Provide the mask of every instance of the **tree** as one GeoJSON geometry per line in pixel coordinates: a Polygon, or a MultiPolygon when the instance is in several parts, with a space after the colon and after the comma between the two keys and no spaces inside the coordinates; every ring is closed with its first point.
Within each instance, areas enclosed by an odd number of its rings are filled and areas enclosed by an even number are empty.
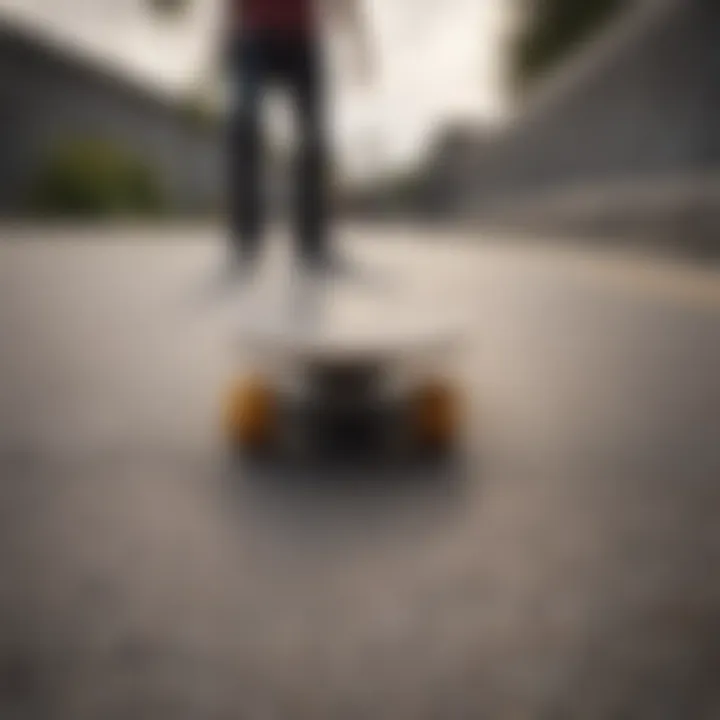
{"type": "Polygon", "coordinates": [[[634,0],[524,0],[525,21],[513,49],[513,73],[516,86],[522,90],[533,84],[540,77],[572,56],[584,42],[590,39],[621,11],[627,8],[634,0]]]}

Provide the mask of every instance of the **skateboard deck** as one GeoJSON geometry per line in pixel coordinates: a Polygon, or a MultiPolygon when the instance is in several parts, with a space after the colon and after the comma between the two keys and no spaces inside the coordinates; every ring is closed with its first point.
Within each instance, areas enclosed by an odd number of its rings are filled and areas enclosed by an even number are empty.
{"type": "Polygon", "coordinates": [[[237,326],[236,339],[240,348],[249,355],[282,357],[288,360],[328,363],[336,362],[386,362],[419,355],[450,352],[460,343],[463,335],[460,322],[438,308],[428,308],[407,298],[378,296],[364,289],[310,283],[309,287],[289,292],[283,302],[267,302],[247,308],[237,326]]]}

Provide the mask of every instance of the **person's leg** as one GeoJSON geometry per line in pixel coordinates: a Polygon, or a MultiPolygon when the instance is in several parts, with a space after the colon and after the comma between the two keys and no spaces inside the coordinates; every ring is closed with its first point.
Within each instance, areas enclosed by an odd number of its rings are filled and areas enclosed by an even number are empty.
{"type": "Polygon", "coordinates": [[[252,264],[257,257],[260,247],[263,220],[261,163],[262,159],[261,107],[265,78],[264,63],[261,43],[257,40],[244,38],[239,40],[233,49],[231,58],[233,75],[231,90],[232,94],[229,129],[229,195],[230,237],[233,253],[245,263],[252,264]]]}
{"type": "Polygon", "coordinates": [[[295,100],[298,134],[298,141],[295,161],[294,214],[296,239],[301,260],[306,264],[317,265],[328,261],[329,221],[327,190],[328,154],[327,150],[328,140],[326,130],[323,73],[319,43],[309,41],[297,44],[292,54],[291,91],[295,100]]]}

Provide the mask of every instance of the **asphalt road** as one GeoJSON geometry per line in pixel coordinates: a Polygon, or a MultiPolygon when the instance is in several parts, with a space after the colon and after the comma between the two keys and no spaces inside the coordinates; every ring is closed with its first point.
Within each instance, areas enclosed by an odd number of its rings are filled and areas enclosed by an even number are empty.
{"type": "Polygon", "coordinates": [[[717,274],[654,262],[482,239],[434,237],[431,231],[347,228],[345,241],[365,292],[375,303],[451,310],[469,323],[468,343],[453,361],[471,400],[467,478],[363,479],[327,484],[258,483],[227,464],[217,426],[222,389],[239,362],[229,347],[229,325],[236,307],[208,296],[204,283],[219,258],[219,234],[209,230],[5,230],[0,250],[0,717],[58,720],[268,719],[603,719],[720,718],[720,573],[720,381],[720,291],[717,274]]]}

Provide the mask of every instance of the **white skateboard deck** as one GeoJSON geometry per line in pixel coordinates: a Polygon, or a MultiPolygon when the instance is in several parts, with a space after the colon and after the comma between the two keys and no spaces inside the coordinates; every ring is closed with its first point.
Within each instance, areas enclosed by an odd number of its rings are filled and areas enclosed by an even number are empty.
{"type": "Polygon", "coordinates": [[[387,296],[347,284],[305,279],[257,294],[244,306],[238,326],[237,340],[241,350],[255,356],[270,355],[292,360],[325,361],[384,361],[453,350],[463,336],[461,324],[438,309],[425,307],[400,295],[387,296]]]}

